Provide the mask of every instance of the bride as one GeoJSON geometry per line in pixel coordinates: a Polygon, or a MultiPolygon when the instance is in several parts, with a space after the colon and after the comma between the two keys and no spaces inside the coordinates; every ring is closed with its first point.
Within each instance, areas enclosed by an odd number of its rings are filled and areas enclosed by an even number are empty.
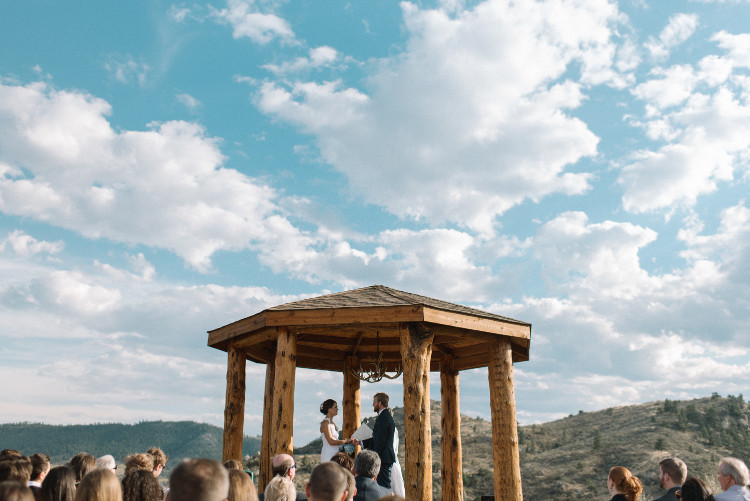
{"type": "Polygon", "coordinates": [[[339,451],[339,446],[351,443],[351,439],[341,440],[338,439],[339,433],[338,429],[332,419],[338,414],[338,406],[336,401],[332,399],[327,399],[320,405],[320,412],[326,416],[320,423],[320,429],[322,441],[321,462],[330,461],[331,457],[339,451]]]}

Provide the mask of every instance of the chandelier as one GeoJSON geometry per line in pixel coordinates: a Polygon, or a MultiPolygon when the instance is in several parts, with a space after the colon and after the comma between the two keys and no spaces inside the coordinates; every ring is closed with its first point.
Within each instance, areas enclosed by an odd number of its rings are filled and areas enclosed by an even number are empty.
{"type": "Polygon", "coordinates": [[[364,370],[361,361],[358,370],[350,369],[351,374],[361,380],[371,383],[381,381],[384,377],[388,379],[395,379],[401,375],[403,370],[400,364],[395,364],[392,370],[393,374],[388,374],[388,369],[383,361],[383,355],[380,351],[379,346],[379,331],[376,331],[376,354],[375,358],[370,357],[366,361],[366,365],[372,365],[373,369],[368,371],[364,370]]]}

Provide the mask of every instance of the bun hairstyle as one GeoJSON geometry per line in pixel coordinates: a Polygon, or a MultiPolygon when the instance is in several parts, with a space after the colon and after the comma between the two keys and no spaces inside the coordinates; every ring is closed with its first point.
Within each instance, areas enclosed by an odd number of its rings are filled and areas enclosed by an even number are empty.
{"type": "Polygon", "coordinates": [[[609,473],[609,479],[611,479],[616,489],[624,494],[628,501],[637,501],[641,494],[643,489],[642,485],[639,479],[630,472],[627,468],[620,466],[614,466],[609,473]]]}
{"type": "Polygon", "coordinates": [[[326,399],[320,406],[320,412],[325,415],[327,415],[329,409],[336,405],[336,401],[333,399],[326,399]]]}

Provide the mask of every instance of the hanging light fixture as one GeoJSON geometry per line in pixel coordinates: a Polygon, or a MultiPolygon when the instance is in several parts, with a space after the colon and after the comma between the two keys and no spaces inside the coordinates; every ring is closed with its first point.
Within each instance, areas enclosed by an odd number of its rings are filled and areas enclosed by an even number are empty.
{"type": "Polygon", "coordinates": [[[394,374],[391,375],[387,373],[387,368],[383,361],[383,355],[379,349],[379,331],[376,331],[376,354],[375,358],[368,358],[366,361],[366,365],[372,365],[373,369],[369,371],[364,370],[361,361],[358,370],[350,369],[351,373],[360,380],[372,383],[382,380],[384,377],[388,379],[395,379],[401,375],[403,371],[400,364],[396,364],[393,370],[394,374]]]}

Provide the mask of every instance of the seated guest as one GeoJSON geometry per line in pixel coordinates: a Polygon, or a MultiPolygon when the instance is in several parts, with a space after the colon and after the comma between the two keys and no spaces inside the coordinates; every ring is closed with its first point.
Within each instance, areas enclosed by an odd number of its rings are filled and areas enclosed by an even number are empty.
{"type": "Polygon", "coordinates": [[[311,501],[345,501],[347,494],[347,474],[346,470],[336,463],[328,462],[324,462],[315,467],[312,472],[306,487],[307,498],[311,501]]]}
{"type": "Polygon", "coordinates": [[[31,475],[28,485],[32,490],[36,497],[38,489],[41,489],[42,482],[50,470],[50,460],[49,455],[42,453],[37,453],[30,456],[32,468],[31,475]]]}
{"type": "Polygon", "coordinates": [[[228,501],[258,501],[258,497],[257,492],[250,475],[240,469],[233,468],[228,470],[230,487],[228,501]]]}
{"type": "Polygon", "coordinates": [[[202,458],[185,460],[172,471],[170,478],[170,486],[167,499],[171,501],[224,501],[228,498],[229,490],[229,479],[227,470],[218,461],[202,458]]]}
{"type": "Polygon", "coordinates": [[[714,496],[717,501],[750,501],[750,490],[748,490],[747,485],[750,481],[750,474],[747,467],[744,462],[736,458],[728,457],[720,459],[718,475],[718,480],[723,492],[714,496]]]}
{"type": "Polygon", "coordinates": [[[5,449],[1,451],[0,452],[0,461],[3,461],[7,459],[11,459],[19,457],[23,456],[22,455],[19,450],[9,449],[5,449]]]}
{"type": "Polygon", "coordinates": [[[74,470],[76,477],[76,485],[80,482],[85,475],[96,468],[96,459],[90,454],[83,452],[74,456],[69,463],[74,470]]]}
{"type": "Polygon", "coordinates": [[[295,501],[296,497],[296,490],[295,485],[287,476],[275,476],[267,485],[264,491],[266,501],[295,501]]]}
{"type": "Polygon", "coordinates": [[[683,461],[678,458],[669,457],[661,460],[659,463],[659,486],[663,489],[667,491],[664,495],[653,501],[677,501],[676,493],[679,489],[687,476],[687,467],[683,461]]]}
{"type": "Polygon", "coordinates": [[[75,496],[75,501],[122,501],[122,488],[115,474],[108,470],[100,469],[94,469],[85,475],[78,485],[75,496]]]}
{"type": "MultiPolygon", "coordinates": [[[[228,470],[243,470],[242,465],[240,461],[236,459],[229,459],[223,463],[224,467],[228,470]]],[[[230,481],[231,483],[231,478],[230,481]]]]}
{"type": "MultiPolygon", "coordinates": [[[[296,464],[292,456],[285,454],[279,454],[272,459],[272,473],[274,477],[279,476],[283,476],[287,477],[293,482],[296,475],[296,464]]],[[[304,493],[297,490],[296,499],[298,501],[304,501],[307,499],[304,493]]],[[[259,501],[264,501],[265,493],[259,493],[259,501]]]]}
{"type": "Polygon", "coordinates": [[[357,456],[354,461],[354,468],[356,491],[354,497],[354,501],[375,501],[383,496],[390,495],[391,492],[379,485],[376,480],[380,469],[380,456],[375,452],[364,448],[357,456]]]}
{"type": "Polygon", "coordinates": [[[43,481],[39,499],[46,501],[74,501],[75,493],[75,473],[72,467],[66,465],[57,467],[51,469],[43,481]]]}
{"type": "Polygon", "coordinates": [[[610,501],[637,501],[643,490],[641,481],[626,468],[621,466],[616,466],[611,468],[608,477],[607,484],[609,492],[612,497],[610,501]]]}
{"type": "Polygon", "coordinates": [[[105,455],[96,459],[96,469],[106,469],[116,473],[117,465],[115,460],[112,455],[105,455]]]}
{"type": "Polygon", "coordinates": [[[715,497],[713,496],[710,488],[700,479],[692,477],[688,477],[684,482],[678,492],[677,498],[683,501],[715,501],[715,497]]]}
{"type": "Polygon", "coordinates": [[[33,468],[30,458],[23,456],[12,456],[0,462],[0,481],[15,481],[21,483],[23,486],[27,485],[31,478],[33,468]]]}
{"type": "Polygon", "coordinates": [[[147,450],[147,454],[150,454],[153,458],[154,463],[153,472],[154,476],[157,477],[160,475],[164,468],[168,459],[168,457],[161,449],[156,447],[153,447],[147,450]]]}
{"type": "Polygon", "coordinates": [[[161,501],[164,496],[161,486],[153,473],[146,470],[133,470],[122,479],[123,501],[161,501]]]}
{"type": "Polygon", "coordinates": [[[0,484],[0,500],[5,501],[34,501],[34,495],[29,487],[16,481],[2,481],[0,484]]]}
{"type": "Polygon", "coordinates": [[[339,464],[347,470],[353,473],[353,469],[354,461],[347,453],[343,452],[338,452],[331,457],[330,461],[339,464]]]}

